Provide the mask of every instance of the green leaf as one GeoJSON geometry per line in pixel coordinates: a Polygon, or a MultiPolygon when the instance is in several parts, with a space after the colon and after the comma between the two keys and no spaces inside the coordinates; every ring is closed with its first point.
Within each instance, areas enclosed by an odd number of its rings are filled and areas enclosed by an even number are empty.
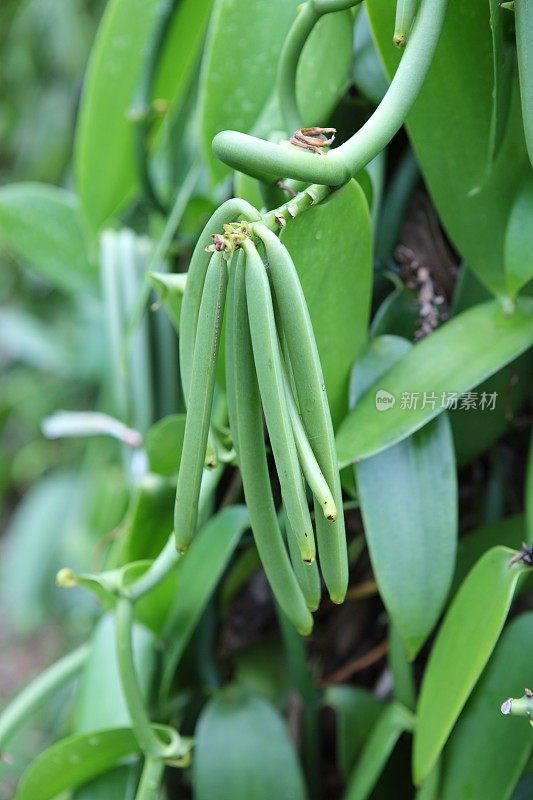
{"type": "Polygon", "coordinates": [[[27,492],[15,511],[5,532],[3,542],[1,591],[2,602],[7,603],[10,609],[10,625],[18,631],[28,633],[36,629],[43,621],[48,611],[47,604],[54,589],[54,575],[61,565],[60,556],[60,544],[79,512],[82,499],[81,487],[77,476],[71,473],[56,471],[48,474],[27,492]]]}
{"type": "MultiPolygon", "coordinates": [[[[94,43],[85,80],[76,134],[75,151],[76,182],[83,208],[92,227],[97,230],[127,203],[135,191],[137,183],[133,144],[133,122],[126,117],[132,106],[159,4],[158,0],[109,0],[94,43]]],[[[187,87],[198,58],[212,0],[181,0],[173,16],[158,66],[152,97],[166,101],[172,107],[177,106],[187,87]]]]}
{"type": "Polygon", "coordinates": [[[36,183],[19,183],[3,186],[0,190],[0,242],[26,261],[55,286],[70,293],[90,290],[94,291],[97,284],[97,272],[89,257],[88,246],[76,195],[63,189],[36,183]]]}
{"type": "Polygon", "coordinates": [[[524,132],[530,161],[533,166],[533,82],[532,78],[533,70],[533,17],[531,3],[517,2],[515,9],[516,40],[518,64],[518,69],[520,80],[520,91],[524,132]]]}
{"type": "Polygon", "coordinates": [[[514,32],[513,15],[506,10],[501,8],[500,0],[489,0],[490,16],[490,25],[492,34],[493,54],[493,75],[492,108],[490,127],[488,159],[488,172],[489,176],[494,161],[498,155],[504,138],[509,117],[510,106],[513,89],[513,80],[515,76],[516,54],[514,43],[514,32]]]}
{"type": "Polygon", "coordinates": [[[338,425],[346,411],[349,376],[352,364],[365,341],[368,322],[372,273],[371,228],[367,203],[361,187],[353,180],[322,203],[289,222],[281,235],[281,239],[290,252],[298,272],[311,317],[320,356],[334,427],[338,425]],[[353,287],[351,291],[346,290],[347,286],[353,287]]]}
{"type": "Polygon", "coordinates": [[[529,176],[519,192],[511,209],[505,236],[505,250],[504,255],[508,290],[512,297],[527,283],[533,278],[533,230],[530,222],[533,217],[533,177],[529,176]]]}
{"type": "Polygon", "coordinates": [[[341,466],[373,455],[403,439],[443,411],[442,399],[449,402],[450,394],[460,395],[474,387],[526,350],[533,343],[533,299],[520,297],[513,314],[505,315],[496,301],[481,304],[454,317],[432,334],[419,343],[373,385],[363,396],[341,425],[337,435],[337,450],[341,466]],[[376,408],[376,394],[381,389],[393,395],[393,400],[383,412],[376,408]],[[416,409],[402,408],[402,397],[404,392],[418,400],[416,409]]]}
{"type": "Polygon", "coordinates": [[[353,26],[352,13],[348,10],[342,12],[325,14],[314,28],[303,49],[297,69],[297,100],[303,126],[323,126],[329,122],[330,115],[344,94],[348,84],[348,75],[352,60],[353,26]]]}
{"type": "Polygon", "coordinates": [[[499,439],[512,424],[517,412],[529,395],[531,386],[531,376],[533,372],[533,353],[531,349],[487,379],[473,388],[479,398],[484,391],[487,396],[496,395],[498,399],[493,410],[479,408],[458,408],[450,411],[449,415],[455,444],[456,458],[459,467],[465,466],[487,450],[499,439]]]}
{"type": "MultiPolygon", "coordinates": [[[[116,655],[115,614],[107,614],[99,620],[92,636],[90,654],[81,677],[76,696],[74,733],[79,734],[97,731],[110,727],[129,727],[131,723],[120,680],[116,655]]],[[[118,766],[92,780],[76,792],[74,800],[108,800],[112,797],[128,798],[127,789],[132,785],[136,770],[136,764],[118,766]]],[[[135,667],[143,696],[148,699],[156,666],[156,640],[153,634],[142,625],[135,623],[132,638],[135,667]]]]}
{"type": "Polygon", "coordinates": [[[358,761],[351,775],[343,800],[366,800],[370,795],[396,743],[403,732],[412,730],[416,719],[407,709],[397,702],[393,702],[384,709],[374,726],[358,761]]]}
{"type": "MultiPolygon", "coordinates": [[[[378,454],[357,464],[355,470],[359,498],[369,552],[379,590],[389,614],[405,643],[410,657],[414,657],[432,629],[443,607],[453,574],[457,533],[457,492],[453,443],[447,416],[443,414],[403,441],[378,454]]],[[[352,376],[350,399],[351,404],[393,363],[404,356],[409,343],[391,336],[374,339],[355,365],[352,376]]]]}
{"type": "Polygon", "coordinates": [[[161,692],[163,696],[170,686],[176,666],[188,642],[244,531],[249,525],[248,511],[244,506],[231,506],[216,514],[196,535],[186,554],[178,562],[176,571],[179,593],[166,621],[162,637],[171,644],[166,657],[161,684],[161,692]]]}
{"type": "Polygon", "coordinates": [[[386,77],[369,28],[368,15],[363,5],[356,21],[355,32],[355,55],[352,73],[355,86],[363,96],[367,98],[376,106],[380,103],[390,83],[386,77]]]}
{"type": "Polygon", "coordinates": [[[261,0],[215,0],[203,61],[200,90],[200,119],[203,150],[213,181],[218,182],[229,173],[229,168],[219,162],[212,153],[211,143],[214,136],[222,130],[229,129],[245,132],[250,130],[272,93],[280,51],[289,29],[295,18],[298,0],[271,0],[267,5],[261,0]],[[261,48],[257,49],[257,38],[259,29],[261,37],[261,48]]]}
{"type": "Polygon", "coordinates": [[[520,563],[510,564],[510,560],[516,552],[505,547],[495,547],[484,554],[468,575],[453,601],[440,628],[424,673],[417,710],[417,724],[414,737],[413,772],[415,784],[423,781],[433,767],[463,707],[487,662],[499,636],[507,615],[519,575],[527,569],[520,563]]]}
{"type": "MultiPolygon", "coordinates": [[[[486,171],[492,113],[493,71],[492,41],[489,33],[490,13],[488,0],[450,3],[437,51],[419,96],[408,117],[407,129],[427,186],[448,234],[458,250],[493,293],[506,293],[506,283],[503,265],[503,256],[506,222],[524,171],[526,157],[521,126],[516,79],[511,94],[511,105],[506,132],[489,178],[486,171]]],[[[402,54],[390,44],[395,5],[391,0],[369,0],[367,6],[374,34],[388,73],[392,76],[402,54]]]]}
{"type": "Polygon", "coordinates": [[[263,800],[305,800],[306,796],[303,779],[294,748],[286,727],[281,717],[267,701],[251,694],[238,687],[229,686],[207,703],[196,727],[195,757],[193,763],[193,777],[194,795],[196,800],[263,800]]]}
{"type": "Polygon", "coordinates": [[[170,320],[176,332],[179,333],[179,325],[182,301],[186,283],[186,274],[151,272],[146,275],[148,280],[158,292],[160,297],[160,301],[164,306],[170,320]]]}
{"type": "Polygon", "coordinates": [[[530,440],[526,478],[525,495],[526,521],[526,541],[530,543],[533,542],[533,435],[530,440]]]}
{"type": "Polygon", "coordinates": [[[444,778],[441,788],[441,800],[468,800],[473,797],[485,800],[507,800],[519,778],[531,751],[533,740],[530,727],[525,720],[506,717],[498,713],[498,708],[507,697],[520,695],[524,684],[529,680],[533,658],[533,613],[529,612],[514,619],[505,630],[477,686],[460,717],[444,751],[444,778]],[[475,766],[483,764],[482,770],[475,766]]]}
{"type": "MultiPolygon", "coordinates": [[[[115,626],[115,614],[111,613],[102,617],[98,622],[91,639],[91,650],[82,674],[76,697],[76,705],[74,731],[79,735],[105,729],[111,725],[115,727],[130,727],[131,721],[124,697],[120,680],[116,655],[115,626]]],[[[148,698],[152,680],[156,665],[156,650],[157,642],[153,634],[145,627],[137,623],[133,627],[133,651],[137,674],[144,697],[148,698]]]]}
{"type": "Polygon", "coordinates": [[[67,789],[76,787],[107,771],[127,757],[139,754],[139,746],[130,728],[115,728],[65,738],[49,748],[36,758],[25,772],[19,785],[15,800],[52,800],[61,792],[67,789]]]}
{"type": "Polygon", "coordinates": [[[151,471],[160,475],[171,476],[177,473],[180,461],[185,425],[186,414],[177,414],[163,418],[153,425],[148,432],[145,439],[145,446],[151,471]]]}
{"type": "Polygon", "coordinates": [[[368,737],[370,732],[382,711],[383,705],[372,693],[359,687],[344,685],[327,686],[324,696],[323,704],[333,709],[336,717],[336,740],[337,762],[345,780],[352,769],[368,737]]]}
{"type": "Polygon", "coordinates": [[[166,542],[169,534],[173,527],[173,510],[175,495],[175,483],[165,477],[148,472],[137,486],[126,518],[127,531],[121,542],[120,550],[121,558],[121,564],[139,560],[155,558],[159,553],[166,542]]]}
{"type": "Polygon", "coordinates": [[[461,537],[458,542],[456,567],[450,592],[450,596],[454,595],[476,562],[491,548],[501,545],[514,549],[519,549],[523,541],[528,540],[525,520],[524,516],[519,515],[511,517],[504,518],[478,528],[461,537]]]}

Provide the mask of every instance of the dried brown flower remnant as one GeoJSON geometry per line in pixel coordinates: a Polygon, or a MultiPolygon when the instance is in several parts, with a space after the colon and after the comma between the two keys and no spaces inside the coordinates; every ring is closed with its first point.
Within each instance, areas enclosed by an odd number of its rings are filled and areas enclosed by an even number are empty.
{"type": "Polygon", "coordinates": [[[323,148],[330,146],[335,139],[336,129],[332,128],[311,127],[297,130],[291,137],[289,141],[294,145],[311,151],[318,154],[324,154],[323,148]]]}

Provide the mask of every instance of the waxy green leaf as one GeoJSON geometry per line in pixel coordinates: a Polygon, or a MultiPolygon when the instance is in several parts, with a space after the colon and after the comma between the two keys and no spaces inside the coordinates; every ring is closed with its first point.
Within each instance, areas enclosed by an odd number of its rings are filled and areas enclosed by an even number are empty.
{"type": "Polygon", "coordinates": [[[508,800],[531,751],[533,743],[530,727],[525,719],[505,717],[497,711],[507,697],[520,695],[523,687],[530,679],[533,656],[533,613],[529,612],[514,619],[503,633],[480,680],[459,719],[444,751],[444,765],[440,796],[445,800],[469,800],[476,797],[485,800],[508,800]]]}
{"type": "MultiPolygon", "coordinates": [[[[493,102],[492,98],[494,77],[489,4],[486,0],[449,3],[442,35],[427,77],[407,120],[407,129],[427,186],[448,234],[458,250],[493,293],[506,294],[503,253],[506,223],[526,161],[515,78],[506,132],[488,178],[486,170],[493,102]]],[[[401,58],[401,53],[389,43],[394,23],[395,3],[391,0],[369,0],[367,6],[374,34],[388,73],[392,75],[401,58]]]]}
{"type": "MultiPolygon", "coordinates": [[[[401,442],[374,456],[356,464],[355,472],[366,539],[375,577],[386,608],[405,644],[410,657],[414,657],[432,629],[443,607],[453,574],[457,533],[457,491],[453,443],[447,415],[443,414],[401,442]]],[[[379,377],[390,364],[403,356],[410,345],[403,340],[391,336],[374,339],[356,363],[352,375],[350,403],[355,403],[362,392],[379,377]]]]}
{"type": "Polygon", "coordinates": [[[336,741],[337,761],[344,778],[348,776],[372,729],[383,709],[383,704],[370,692],[359,687],[340,684],[328,686],[324,694],[323,704],[334,710],[336,717],[336,741]]]}
{"type": "Polygon", "coordinates": [[[447,613],[437,635],[423,677],[417,710],[417,724],[414,738],[413,761],[413,775],[415,783],[423,781],[435,764],[465,703],[472,691],[494,648],[506,619],[518,578],[526,568],[520,563],[509,563],[516,552],[505,547],[495,547],[488,551],[476,564],[463,583],[447,613]]]}
{"type": "Polygon", "coordinates": [[[516,38],[517,53],[523,124],[528,153],[531,164],[533,165],[533,9],[530,3],[519,0],[514,8],[515,14],[516,38]]]}
{"type": "Polygon", "coordinates": [[[533,217],[533,177],[529,175],[517,196],[511,210],[505,236],[505,263],[508,291],[513,296],[527,283],[533,278],[533,228],[531,224],[533,217]]]}
{"type": "Polygon", "coordinates": [[[276,710],[265,699],[253,695],[239,687],[229,686],[208,702],[198,722],[195,738],[196,742],[193,766],[193,786],[196,800],[264,800],[305,800],[306,794],[303,779],[294,748],[284,723],[276,710]]]}
{"type": "Polygon", "coordinates": [[[171,476],[177,474],[179,466],[185,426],[186,414],[178,414],[165,417],[153,425],[148,432],[145,439],[145,446],[151,471],[160,475],[171,476]]]}
{"type": "Polygon", "coordinates": [[[128,728],[116,728],[79,735],[71,736],[60,741],[46,750],[34,760],[24,774],[20,783],[14,800],[52,800],[63,791],[80,785],[109,770],[126,758],[140,753],[140,749],[132,730],[128,728]]]}
{"type": "Polygon", "coordinates": [[[89,290],[95,292],[97,284],[97,271],[89,256],[89,249],[84,230],[82,217],[76,195],[63,189],[36,183],[20,183],[3,186],[0,190],[0,245],[6,246],[20,257],[55,286],[70,293],[89,290]]]}
{"type": "Polygon", "coordinates": [[[348,383],[351,366],[365,341],[369,312],[372,263],[371,227],[368,207],[363,191],[354,180],[322,202],[289,222],[281,235],[281,239],[291,254],[298,272],[311,317],[321,361],[334,427],[338,425],[346,411],[348,383]]]}
{"type": "Polygon", "coordinates": [[[229,173],[229,168],[218,161],[212,153],[211,144],[215,135],[226,128],[244,132],[249,131],[270,97],[274,84],[279,54],[287,34],[296,16],[298,0],[271,0],[267,5],[261,0],[216,0],[208,29],[208,38],[203,58],[200,88],[200,115],[201,135],[204,153],[213,181],[218,182],[229,173]],[[261,48],[257,49],[257,38],[260,30],[261,48]]]}
{"type": "MultiPolygon", "coordinates": [[[[475,387],[483,380],[525,351],[533,342],[533,299],[520,297],[513,313],[505,315],[496,301],[480,304],[454,317],[435,332],[419,343],[373,385],[362,397],[340,426],[337,436],[337,452],[342,466],[375,454],[403,439],[439,414],[450,397],[459,396],[475,387]],[[381,410],[376,409],[376,396],[379,390],[389,394],[379,396],[390,400],[385,406],[380,402],[381,410]],[[402,407],[414,403],[416,399],[416,408],[402,407]]],[[[488,410],[490,398],[486,397],[483,401],[488,410]]]]}
{"type": "Polygon", "coordinates": [[[493,75],[492,108],[490,127],[487,175],[491,171],[493,162],[497,157],[504,138],[509,118],[509,113],[512,94],[516,60],[516,53],[514,43],[514,32],[513,15],[501,7],[499,0],[489,0],[490,16],[490,25],[492,34],[493,54],[493,75]]]}
{"type": "Polygon", "coordinates": [[[249,526],[248,510],[243,506],[231,506],[221,511],[210,519],[196,534],[185,556],[179,560],[176,571],[179,593],[165,623],[163,638],[170,643],[164,667],[161,685],[162,695],[169,688],[178,662],[245,529],[249,526]]]}
{"type": "MultiPolygon", "coordinates": [[[[133,121],[127,117],[134,103],[135,94],[159,5],[158,0],[110,0],[106,7],[95,41],[86,75],[76,135],[75,160],[76,182],[83,208],[92,227],[97,230],[130,200],[137,185],[133,143],[133,121]]],[[[165,101],[172,107],[178,104],[186,89],[197,62],[212,0],[181,0],[173,16],[159,61],[152,98],[165,101]]]]}
{"type": "Polygon", "coordinates": [[[358,761],[351,775],[343,800],[367,800],[371,793],[393,749],[402,733],[413,729],[415,721],[413,714],[399,703],[393,702],[384,709],[374,726],[358,761]]]}

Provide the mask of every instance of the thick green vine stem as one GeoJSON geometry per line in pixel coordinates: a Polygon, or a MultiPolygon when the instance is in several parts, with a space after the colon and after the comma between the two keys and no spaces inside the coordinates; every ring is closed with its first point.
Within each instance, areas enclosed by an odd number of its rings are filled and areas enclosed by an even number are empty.
{"type": "Polygon", "coordinates": [[[82,669],[87,659],[90,648],[88,644],[84,644],[54,663],[32,681],[5,707],[0,716],[0,752],[6,743],[20,728],[26,719],[32,715],[37,708],[45,702],[48,697],[66,683],[75,678],[82,669]]]}
{"type": "Polygon", "coordinates": [[[421,7],[401,61],[388,90],[380,104],[368,121],[346,142],[326,155],[314,154],[286,143],[276,144],[234,131],[222,131],[213,139],[213,150],[221,160],[235,169],[267,182],[287,178],[332,186],[343,185],[385,147],[404,122],[422,86],[432,60],[442,29],[448,0],[423,0],[421,7]]]}
{"type": "Polygon", "coordinates": [[[501,709],[502,714],[509,715],[526,716],[529,720],[531,725],[533,726],[533,692],[527,688],[523,697],[516,699],[510,698],[502,704],[501,709]]]}
{"type": "Polygon", "coordinates": [[[134,616],[134,610],[133,603],[125,597],[119,597],[116,606],[116,636],[117,658],[121,683],[135,736],[142,750],[147,757],[158,758],[163,758],[163,745],[153,730],[145,706],[137,678],[133,656],[132,641],[132,628],[134,616]]]}
{"type": "Polygon", "coordinates": [[[296,87],[297,83],[296,79],[298,63],[305,44],[315,25],[323,15],[337,11],[346,10],[362,1],[360,0],[308,0],[300,9],[286,39],[281,53],[277,75],[277,93],[284,123],[287,132],[294,132],[300,128],[301,122],[297,101],[296,87]]]}
{"type": "Polygon", "coordinates": [[[135,800],[156,800],[159,796],[159,790],[164,769],[164,763],[160,759],[154,758],[146,758],[144,764],[140,782],[136,793],[135,800]]]}

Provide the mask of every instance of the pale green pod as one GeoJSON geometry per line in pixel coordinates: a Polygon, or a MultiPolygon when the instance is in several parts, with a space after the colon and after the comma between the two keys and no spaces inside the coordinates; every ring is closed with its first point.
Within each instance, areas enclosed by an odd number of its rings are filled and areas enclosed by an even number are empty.
{"type": "Polygon", "coordinates": [[[200,236],[194,250],[189,267],[181,309],[179,328],[179,348],[180,370],[184,397],[186,406],[188,406],[195,341],[204,284],[211,255],[204,249],[212,243],[211,234],[222,233],[223,225],[242,217],[249,220],[260,220],[260,213],[244,200],[237,198],[233,198],[222,204],[211,216],[200,236]]]}
{"type": "Polygon", "coordinates": [[[348,583],[348,561],[339,472],[331,418],[320,361],[308,309],[296,270],[289,253],[275,234],[264,226],[256,224],[253,228],[257,236],[264,242],[269,263],[269,273],[290,358],[290,363],[297,392],[298,406],[307,435],[320,468],[332,493],[338,512],[337,520],[333,522],[326,520],[317,505],[315,524],[321,571],[332,601],[340,604],[344,599],[348,583]]]}
{"type": "Polygon", "coordinates": [[[414,21],[418,0],[397,0],[396,8],[395,27],[393,38],[393,42],[397,47],[402,48],[406,45],[410,30],[414,21]]]}
{"type": "Polygon", "coordinates": [[[181,460],[178,476],[174,516],[174,532],[178,551],[186,550],[196,530],[199,497],[209,429],[215,379],[216,362],[218,351],[227,284],[227,264],[220,253],[215,253],[210,260],[202,295],[192,370],[188,410],[186,420],[181,460]]]}
{"type": "Polygon", "coordinates": [[[310,444],[296,405],[288,379],[284,370],[285,389],[290,419],[302,471],[309,486],[326,519],[333,522],[337,519],[337,510],[334,499],[316,459],[310,444]]]}
{"type": "Polygon", "coordinates": [[[234,340],[235,332],[234,318],[235,314],[235,293],[236,277],[239,272],[244,283],[244,264],[238,264],[244,261],[244,253],[240,250],[233,257],[229,266],[229,278],[227,294],[225,317],[226,321],[225,338],[225,362],[226,396],[229,424],[235,450],[238,450],[236,417],[235,410],[235,402],[236,388],[234,374],[235,348],[234,340]]]}
{"type": "Polygon", "coordinates": [[[278,474],[284,507],[299,545],[303,561],[312,562],[315,558],[315,543],[313,530],[285,394],[282,363],[268,278],[262,260],[252,242],[248,240],[244,244],[246,256],[246,294],[254,359],[261,398],[273,454],[278,474]]]}
{"type": "Polygon", "coordinates": [[[290,557],[295,576],[304,596],[307,606],[311,611],[315,611],[319,607],[321,596],[321,585],[318,564],[316,560],[313,563],[309,564],[302,561],[296,538],[285,513],[285,526],[287,543],[290,557]]]}
{"type": "Polygon", "coordinates": [[[235,402],[233,406],[229,405],[230,421],[236,432],[235,440],[246,502],[256,545],[269,582],[277,602],[301,634],[306,635],[312,631],[313,620],[292,569],[280,529],[273,500],[264,439],[261,405],[251,343],[245,288],[245,263],[239,259],[234,268],[235,272],[232,276],[233,301],[233,330],[231,337],[233,352],[231,379],[239,390],[234,394],[235,402]]]}

